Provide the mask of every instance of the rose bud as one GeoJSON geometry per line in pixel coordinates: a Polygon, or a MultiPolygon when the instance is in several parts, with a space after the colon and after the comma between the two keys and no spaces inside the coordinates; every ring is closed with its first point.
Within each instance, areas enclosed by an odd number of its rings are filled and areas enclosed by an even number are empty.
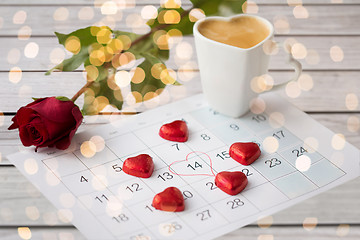
{"type": "Polygon", "coordinates": [[[19,130],[19,134],[22,144],[27,147],[32,145],[36,146],[35,152],[38,148],[45,147],[54,147],[63,150],[68,148],[75,133],[82,121],[83,117],[79,108],[70,100],[64,97],[54,98],[56,97],[49,97],[47,98],[41,98],[19,109],[16,114],[12,119],[13,123],[8,129],[10,130],[18,128],[19,130]]]}

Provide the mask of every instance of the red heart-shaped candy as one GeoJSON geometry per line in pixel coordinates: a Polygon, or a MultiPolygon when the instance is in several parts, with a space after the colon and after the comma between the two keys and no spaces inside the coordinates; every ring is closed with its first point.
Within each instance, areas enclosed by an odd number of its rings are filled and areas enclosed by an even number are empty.
{"type": "Polygon", "coordinates": [[[153,199],[152,206],[157,209],[159,210],[171,212],[179,212],[184,210],[185,208],[183,195],[179,189],[175,187],[169,187],[164,190],[164,191],[157,194],[155,196],[153,199]]]}
{"type": "Polygon", "coordinates": [[[232,172],[224,171],[219,173],[218,173],[215,178],[215,185],[219,188],[226,193],[230,195],[236,195],[239,193],[247,186],[248,182],[246,175],[242,172],[238,171],[232,172]]]}
{"type": "Polygon", "coordinates": [[[256,143],[252,142],[238,142],[236,143],[235,143],[230,146],[229,153],[232,158],[238,162],[243,165],[249,165],[253,163],[254,161],[258,159],[261,153],[259,146],[256,143]]]}
{"type": "Polygon", "coordinates": [[[154,168],[154,164],[151,156],[150,156],[146,154],[140,154],[140,155],[133,157],[128,158],[124,161],[123,166],[123,171],[128,174],[134,176],[144,178],[148,178],[152,175],[154,168]]]}
{"type": "Polygon", "coordinates": [[[162,125],[162,126],[159,131],[159,135],[163,138],[167,140],[178,142],[186,142],[188,138],[188,128],[186,122],[181,120],[177,120],[170,123],[162,125]]]}

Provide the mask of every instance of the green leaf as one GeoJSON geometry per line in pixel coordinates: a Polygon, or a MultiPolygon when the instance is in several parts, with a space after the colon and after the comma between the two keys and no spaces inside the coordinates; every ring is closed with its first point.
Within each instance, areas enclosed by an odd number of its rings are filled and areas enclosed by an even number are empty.
{"type": "MultiPolygon", "coordinates": [[[[156,78],[152,75],[151,70],[155,63],[156,64],[163,64],[163,62],[159,59],[152,55],[147,53],[143,53],[142,55],[143,55],[145,59],[138,67],[143,69],[145,73],[145,77],[143,81],[141,83],[137,83],[131,82],[131,88],[132,92],[136,92],[140,93],[143,98],[148,92],[155,92],[159,89],[163,89],[166,85],[161,80],[156,78]]],[[[161,71],[160,69],[159,72],[161,71]]]]}
{"type": "Polygon", "coordinates": [[[62,96],[59,96],[55,97],[55,98],[61,101],[71,101],[68,97],[62,96]]]}
{"type": "MultiPolygon", "coordinates": [[[[109,104],[121,110],[123,105],[123,98],[120,89],[116,84],[114,78],[114,74],[115,70],[113,67],[111,70],[112,74],[103,74],[101,79],[98,79],[90,85],[89,89],[85,92],[84,99],[85,99],[82,111],[83,115],[94,115],[99,113],[105,106],[109,104]]],[[[105,70],[102,71],[105,73],[105,70]]]]}

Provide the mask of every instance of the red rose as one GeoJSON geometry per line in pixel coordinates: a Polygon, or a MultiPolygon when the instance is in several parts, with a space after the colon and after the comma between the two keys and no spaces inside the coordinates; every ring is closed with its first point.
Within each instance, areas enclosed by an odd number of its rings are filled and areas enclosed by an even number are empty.
{"type": "Polygon", "coordinates": [[[36,149],[40,147],[55,147],[63,150],[69,147],[71,140],[82,121],[83,117],[78,107],[71,101],[63,101],[59,100],[54,97],[47,98],[41,98],[19,109],[14,117],[12,118],[13,124],[8,128],[9,130],[19,128],[19,135],[23,145],[28,146],[35,145],[36,149]]]}

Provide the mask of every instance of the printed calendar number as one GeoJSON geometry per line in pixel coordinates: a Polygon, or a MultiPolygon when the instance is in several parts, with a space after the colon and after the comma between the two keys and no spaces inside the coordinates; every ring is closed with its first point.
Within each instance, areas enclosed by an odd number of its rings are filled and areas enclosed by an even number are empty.
{"type": "Polygon", "coordinates": [[[279,130],[281,131],[278,131],[272,135],[273,137],[279,139],[279,140],[286,137],[285,136],[285,135],[283,130],[279,130]]]}
{"type": "Polygon", "coordinates": [[[173,223],[165,224],[162,226],[164,231],[169,234],[175,233],[174,232],[182,229],[182,225],[180,225],[180,224],[176,222],[171,222],[173,223]]]}
{"type": "Polygon", "coordinates": [[[122,170],[123,169],[119,166],[117,165],[119,164],[116,164],[112,165],[113,170],[116,172],[121,172],[122,170]]]}
{"type": "Polygon", "coordinates": [[[178,150],[179,151],[180,151],[179,144],[177,143],[171,145],[172,147],[176,147],[174,148],[178,150]]]}
{"type": "Polygon", "coordinates": [[[273,159],[267,160],[266,159],[265,164],[269,165],[270,169],[271,168],[275,167],[281,164],[282,163],[279,159],[275,158],[271,158],[273,159]]]}
{"type": "Polygon", "coordinates": [[[81,182],[88,182],[88,178],[87,180],[84,176],[81,176],[80,181],[81,182]]]}
{"type": "Polygon", "coordinates": [[[214,190],[218,188],[213,182],[208,182],[204,185],[209,186],[210,190],[214,190]]]}
{"type": "Polygon", "coordinates": [[[226,204],[231,206],[231,209],[235,209],[239,207],[244,206],[245,203],[241,200],[239,198],[235,198],[234,200],[226,202],[228,203],[226,204]]]}
{"type": "Polygon", "coordinates": [[[188,164],[187,167],[188,167],[194,170],[194,171],[198,168],[202,168],[202,165],[200,164],[196,161],[195,162],[192,166],[192,164],[188,164]]]}
{"type": "Polygon", "coordinates": [[[205,221],[211,218],[210,210],[204,210],[204,211],[197,213],[196,216],[200,218],[201,221],[205,221]]]}
{"type": "Polygon", "coordinates": [[[230,158],[230,156],[228,152],[226,151],[222,151],[222,152],[217,154],[216,157],[221,158],[219,159],[225,160],[226,158],[230,158]]]}
{"type": "Polygon", "coordinates": [[[134,192],[141,191],[143,188],[142,189],[138,183],[134,183],[132,184],[130,185],[132,186],[127,186],[126,189],[133,193],[134,192]]]}
{"type": "Polygon", "coordinates": [[[153,204],[149,205],[151,206],[147,205],[146,204],[145,209],[151,211],[149,212],[154,212],[155,208],[151,205],[153,204]]]}
{"type": "Polygon", "coordinates": [[[117,216],[112,217],[112,219],[116,221],[118,223],[125,222],[129,220],[129,217],[124,214],[120,214],[117,216]]]}
{"type": "Polygon", "coordinates": [[[301,156],[306,152],[308,152],[305,148],[301,147],[298,149],[291,150],[293,151],[291,152],[297,156],[295,157],[300,157],[301,156]]]}
{"type": "Polygon", "coordinates": [[[253,116],[252,119],[253,120],[259,123],[266,121],[267,118],[265,118],[267,117],[261,114],[259,115],[253,116]]]}
{"type": "Polygon", "coordinates": [[[151,240],[151,237],[149,236],[143,235],[145,234],[140,233],[140,234],[133,236],[130,237],[130,240],[151,240]]]}
{"type": "Polygon", "coordinates": [[[94,197],[96,198],[94,199],[101,203],[103,203],[110,200],[108,198],[105,194],[102,194],[99,198],[99,196],[94,197]]]}
{"type": "Polygon", "coordinates": [[[158,175],[157,178],[162,179],[160,180],[166,181],[172,179],[173,179],[174,176],[168,172],[164,172],[164,173],[158,175]]]}
{"type": "Polygon", "coordinates": [[[211,137],[206,134],[202,134],[200,135],[203,140],[207,141],[211,139],[211,137]]]}
{"type": "Polygon", "coordinates": [[[230,124],[229,127],[235,131],[238,131],[240,129],[238,125],[236,124],[230,124]]]}
{"type": "Polygon", "coordinates": [[[253,175],[253,173],[251,173],[249,169],[245,168],[243,169],[242,170],[242,171],[247,177],[253,175]]]}
{"type": "Polygon", "coordinates": [[[186,200],[193,197],[193,195],[190,191],[186,190],[184,191],[183,192],[184,200],[186,200]]]}

